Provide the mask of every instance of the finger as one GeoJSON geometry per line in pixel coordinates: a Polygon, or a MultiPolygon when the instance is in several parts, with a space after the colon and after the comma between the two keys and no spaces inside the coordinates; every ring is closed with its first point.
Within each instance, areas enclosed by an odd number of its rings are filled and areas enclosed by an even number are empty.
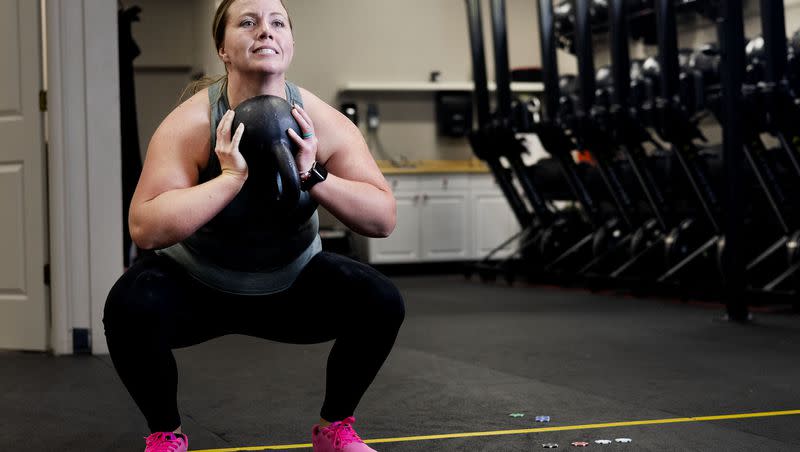
{"type": "Polygon", "coordinates": [[[302,115],[297,108],[293,108],[292,110],[292,114],[302,131],[306,131],[311,128],[310,127],[308,123],[304,117],[302,115]]]}
{"type": "Polygon", "coordinates": [[[294,111],[296,111],[300,116],[308,125],[309,128],[313,128],[313,121],[312,121],[310,116],[303,108],[296,104],[295,105],[294,111]]]}
{"type": "Polygon", "coordinates": [[[218,123],[216,130],[217,136],[219,137],[221,133],[221,131],[224,125],[224,119],[227,115],[228,113],[226,112],[220,119],[220,120],[218,123]]]}
{"type": "Polygon", "coordinates": [[[229,139],[230,135],[229,130],[231,125],[233,114],[232,110],[228,110],[221,119],[217,129],[217,140],[226,143],[229,139]]]}
{"type": "Polygon", "coordinates": [[[244,123],[240,123],[237,128],[232,139],[231,147],[237,151],[239,151],[239,146],[245,128],[244,123]]]}
{"type": "Polygon", "coordinates": [[[218,128],[219,130],[219,128],[222,124],[223,123],[225,118],[230,114],[231,110],[227,110],[220,118],[217,129],[218,128]]]}
{"type": "Polygon", "coordinates": [[[304,139],[293,129],[289,128],[287,132],[295,143],[299,146],[304,148],[306,144],[304,139]]]}

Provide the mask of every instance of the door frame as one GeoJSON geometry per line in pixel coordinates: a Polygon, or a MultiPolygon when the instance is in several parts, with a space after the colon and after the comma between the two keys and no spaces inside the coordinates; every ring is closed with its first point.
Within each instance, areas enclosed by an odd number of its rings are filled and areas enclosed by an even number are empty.
{"type": "Polygon", "coordinates": [[[107,354],[102,317],[105,299],[112,285],[123,272],[120,110],[117,16],[118,3],[110,0],[44,0],[46,23],[46,73],[48,86],[47,139],[50,276],[50,342],[53,354],[73,354],[73,330],[88,329],[92,354],[107,354]]]}

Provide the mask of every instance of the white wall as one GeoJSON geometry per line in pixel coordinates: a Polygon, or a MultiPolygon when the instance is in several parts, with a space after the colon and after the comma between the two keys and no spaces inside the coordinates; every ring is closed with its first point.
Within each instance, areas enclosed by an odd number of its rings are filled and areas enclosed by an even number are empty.
{"type": "Polygon", "coordinates": [[[199,43],[204,39],[208,42],[210,31],[200,36],[202,30],[210,29],[210,25],[202,28],[200,20],[205,18],[202,14],[201,2],[194,0],[139,0],[126,2],[125,7],[138,6],[143,10],[139,13],[140,22],[132,22],[132,34],[142,53],[133,61],[135,69],[134,77],[139,134],[140,152],[143,157],[152,134],[169,111],[177,105],[179,96],[193,74],[200,71],[201,52],[199,43]]]}

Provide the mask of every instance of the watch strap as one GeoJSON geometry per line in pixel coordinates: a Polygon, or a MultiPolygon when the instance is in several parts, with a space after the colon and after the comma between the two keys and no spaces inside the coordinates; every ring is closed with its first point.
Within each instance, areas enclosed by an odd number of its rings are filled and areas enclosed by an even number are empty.
{"type": "Polygon", "coordinates": [[[309,170],[300,174],[300,187],[302,191],[307,191],[316,184],[325,180],[326,180],[328,172],[327,171],[323,164],[315,161],[309,170]]]}

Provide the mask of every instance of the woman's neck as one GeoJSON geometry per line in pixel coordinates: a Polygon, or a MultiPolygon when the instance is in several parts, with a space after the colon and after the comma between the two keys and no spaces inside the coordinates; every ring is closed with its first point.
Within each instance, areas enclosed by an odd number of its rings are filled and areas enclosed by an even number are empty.
{"type": "Polygon", "coordinates": [[[233,109],[245,100],[255,96],[267,94],[285,98],[285,77],[283,74],[277,75],[269,75],[259,74],[251,76],[238,72],[233,72],[228,74],[227,90],[228,100],[231,109],[233,109]]]}

